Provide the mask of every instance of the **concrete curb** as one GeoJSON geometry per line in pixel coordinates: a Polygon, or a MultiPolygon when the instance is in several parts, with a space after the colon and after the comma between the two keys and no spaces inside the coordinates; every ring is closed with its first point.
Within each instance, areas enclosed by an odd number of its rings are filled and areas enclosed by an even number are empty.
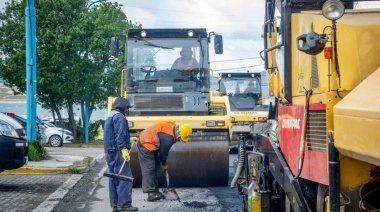
{"type": "MultiPolygon", "coordinates": [[[[104,147],[103,144],[88,144],[90,143],[85,144],[81,143],[82,144],[74,143],[67,143],[62,145],[64,146],[62,147],[66,147],[81,148],[85,148],[89,147],[102,148],[104,147]]],[[[50,145],[49,144],[45,144],[45,147],[50,147],[50,145]]]]}
{"type": "Polygon", "coordinates": [[[67,168],[44,168],[26,167],[22,167],[17,169],[11,170],[7,170],[1,173],[2,174],[65,174],[67,168]]]}
{"type": "MultiPolygon", "coordinates": [[[[72,166],[62,167],[51,168],[47,167],[37,167],[25,166],[17,169],[11,170],[6,170],[1,173],[2,174],[16,175],[17,174],[73,174],[68,172],[68,171],[71,167],[72,166]]],[[[95,159],[94,157],[92,161],[88,166],[82,167],[75,167],[75,169],[79,170],[80,175],[81,174],[85,173],[99,161],[105,156],[103,155],[98,155],[95,159]]]]}

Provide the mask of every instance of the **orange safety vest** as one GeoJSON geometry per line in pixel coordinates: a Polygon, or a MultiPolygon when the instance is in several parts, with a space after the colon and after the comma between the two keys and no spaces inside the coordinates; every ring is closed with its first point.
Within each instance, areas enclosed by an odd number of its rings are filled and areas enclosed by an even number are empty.
{"type": "Polygon", "coordinates": [[[176,125],[174,122],[168,121],[163,121],[155,124],[147,128],[142,132],[141,132],[139,136],[140,138],[140,142],[144,147],[150,151],[154,151],[159,149],[160,147],[160,140],[158,136],[158,133],[165,133],[172,136],[175,141],[175,139],[174,130],[176,125]]]}
{"type": "MultiPolygon", "coordinates": [[[[183,69],[185,70],[193,68],[192,67],[193,59],[195,58],[191,58],[189,61],[189,62],[185,68],[183,69]]],[[[178,61],[178,68],[179,70],[182,63],[182,58],[179,58],[178,61]]]]}

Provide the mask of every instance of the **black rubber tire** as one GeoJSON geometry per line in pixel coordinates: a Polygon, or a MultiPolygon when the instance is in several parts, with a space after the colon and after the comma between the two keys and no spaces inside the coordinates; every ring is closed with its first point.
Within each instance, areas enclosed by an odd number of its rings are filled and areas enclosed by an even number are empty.
{"type": "Polygon", "coordinates": [[[326,210],[326,208],[325,197],[328,196],[328,187],[327,185],[319,184],[318,187],[317,195],[316,206],[316,211],[321,212],[325,212],[326,210]]]}
{"type": "Polygon", "coordinates": [[[52,135],[49,139],[49,144],[53,147],[61,147],[63,145],[63,141],[61,137],[58,135],[52,135]]]}
{"type": "Polygon", "coordinates": [[[302,192],[311,210],[311,211],[315,212],[316,210],[317,199],[318,183],[313,182],[308,180],[303,179],[299,179],[300,184],[302,192]]]}

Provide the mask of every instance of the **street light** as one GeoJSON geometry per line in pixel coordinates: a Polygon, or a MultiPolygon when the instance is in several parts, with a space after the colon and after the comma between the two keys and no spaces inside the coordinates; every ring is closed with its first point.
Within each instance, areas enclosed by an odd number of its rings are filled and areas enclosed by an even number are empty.
{"type": "MultiPolygon", "coordinates": [[[[85,123],[84,121],[85,127],[84,125],[85,131],[85,143],[88,143],[89,137],[89,100],[88,87],[87,78],[86,80],[86,86],[85,103],[85,123]]],[[[90,3],[87,7],[87,12],[89,11],[90,7],[96,3],[101,2],[107,1],[105,0],[98,0],[90,3]]],[[[87,60],[88,58],[88,50],[87,51],[85,56],[87,60]]],[[[86,38],[86,42],[88,42],[88,40],[90,39],[86,38]]]]}

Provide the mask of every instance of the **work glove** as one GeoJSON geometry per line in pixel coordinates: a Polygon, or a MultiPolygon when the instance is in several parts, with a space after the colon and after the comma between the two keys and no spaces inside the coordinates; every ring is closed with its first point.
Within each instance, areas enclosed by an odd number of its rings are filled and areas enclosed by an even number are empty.
{"type": "Polygon", "coordinates": [[[166,172],[168,168],[168,165],[161,165],[161,170],[164,172],[166,172]]]}
{"type": "Polygon", "coordinates": [[[136,144],[138,144],[136,143],[140,140],[136,137],[131,137],[130,140],[131,143],[136,144]]]}
{"type": "Polygon", "coordinates": [[[125,161],[129,162],[130,160],[129,150],[126,148],[122,149],[121,150],[122,156],[125,161]]]}

